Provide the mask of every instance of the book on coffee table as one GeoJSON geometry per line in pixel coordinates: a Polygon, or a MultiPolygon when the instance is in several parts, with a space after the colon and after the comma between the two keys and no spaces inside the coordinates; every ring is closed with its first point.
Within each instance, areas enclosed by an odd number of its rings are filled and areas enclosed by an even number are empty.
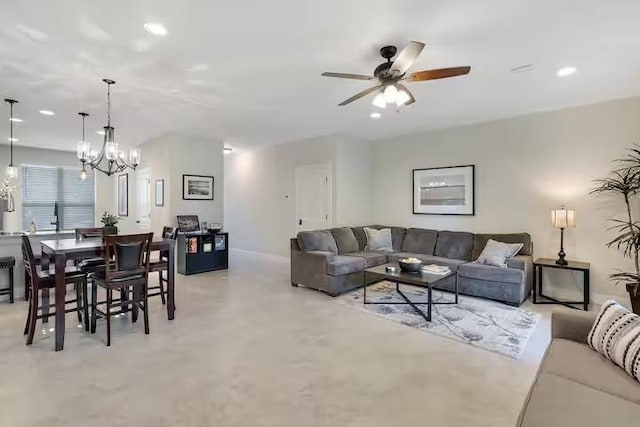
{"type": "Polygon", "coordinates": [[[451,272],[450,267],[432,264],[431,265],[427,265],[422,267],[421,270],[423,272],[432,274],[443,275],[449,274],[451,272]]]}

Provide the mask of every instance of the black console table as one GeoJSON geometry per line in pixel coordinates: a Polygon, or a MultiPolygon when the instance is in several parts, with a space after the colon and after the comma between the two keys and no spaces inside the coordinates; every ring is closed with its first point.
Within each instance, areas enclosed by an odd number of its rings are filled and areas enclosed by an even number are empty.
{"type": "Polygon", "coordinates": [[[179,274],[187,275],[223,269],[228,269],[228,233],[188,232],[188,233],[178,233],[176,250],[177,258],[177,270],[179,274]]]}
{"type": "Polygon", "coordinates": [[[577,308],[576,305],[580,305],[587,312],[590,300],[589,282],[590,264],[585,262],[568,261],[568,265],[558,265],[553,259],[539,258],[533,264],[533,304],[560,304],[572,308],[577,308]],[[543,294],[543,268],[547,268],[568,270],[582,272],[583,276],[583,301],[561,301],[543,294]]]}

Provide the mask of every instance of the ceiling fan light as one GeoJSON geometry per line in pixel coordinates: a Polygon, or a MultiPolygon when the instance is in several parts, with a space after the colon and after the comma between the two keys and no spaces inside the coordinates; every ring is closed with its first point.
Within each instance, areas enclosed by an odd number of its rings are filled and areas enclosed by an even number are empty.
{"type": "Polygon", "coordinates": [[[384,96],[386,103],[395,103],[396,101],[397,96],[398,92],[397,88],[392,83],[385,88],[384,92],[384,96]]]}
{"type": "Polygon", "coordinates": [[[410,95],[405,90],[402,89],[397,92],[395,103],[399,107],[403,105],[411,99],[410,95]]]}
{"type": "Polygon", "coordinates": [[[385,110],[387,102],[385,96],[382,92],[380,92],[373,98],[372,105],[385,110]]]}

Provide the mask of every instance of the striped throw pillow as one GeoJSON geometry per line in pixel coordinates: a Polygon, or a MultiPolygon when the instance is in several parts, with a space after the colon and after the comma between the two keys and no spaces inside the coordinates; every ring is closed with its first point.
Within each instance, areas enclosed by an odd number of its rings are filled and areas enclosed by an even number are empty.
{"type": "Polygon", "coordinates": [[[588,343],[590,347],[623,369],[636,380],[640,381],[640,316],[630,312],[624,307],[612,300],[611,300],[604,303],[588,336],[588,343]]]}

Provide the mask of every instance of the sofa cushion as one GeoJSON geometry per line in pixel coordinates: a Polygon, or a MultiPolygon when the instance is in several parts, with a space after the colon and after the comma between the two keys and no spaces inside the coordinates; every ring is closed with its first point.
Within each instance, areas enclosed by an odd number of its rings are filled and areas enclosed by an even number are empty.
{"type": "Polygon", "coordinates": [[[476,261],[481,264],[490,265],[498,267],[506,268],[509,259],[516,255],[523,247],[523,243],[511,244],[497,241],[490,239],[476,261]]]}
{"type": "Polygon", "coordinates": [[[387,264],[387,257],[386,253],[378,252],[374,252],[366,251],[368,252],[361,251],[359,252],[355,252],[346,254],[347,256],[354,257],[359,257],[364,259],[367,268],[374,267],[380,265],[387,264]]]}
{"type": "Polygon", "coordinates": [[[434,255],[442,257],[465,260],[470,261],[472,253],[474,237],[472,233],[465,232],[443,231],[439,231],[435,248],[434,255]]]}
{"type": "Polygon", "coordinates": [[[298,233],[298,241],[300,248],[304,251],[324,251],[338,253],[338,249],[334,238],[332,234],[329,230],[318,230],[314,231],[302,231],[298,233]]]}
{"type": "Polygon", "coordinates": [[[541,371],[554,374],[580,383],[587,386],[618,397],[640,404],[640,385],[623,370],[612,363],[585,344],[565,339],[556,338],[551,343],[541,371]]]}
{"type": "Polygon", "coordinates": [[[340,276],[358,272],[365,270],[365,259],[358,257],[349,256],[341,255],[337,255],[327,263],[327,274],[334,276],[340,276]]]}
{"type": "Polygon", "coordinates": [[[390,228],[391,230],[393,249],[397,251],[401,250],[403,242],[407,229],[402,227],[398,227],[392,226],[392,227],[380,225],[369,225],[371,226],[357,227],[353,227],[352,230],[359,244],[359,250],[364,251],[367,245],[367,239],[363,228],[370,228],[377,229],[390,228]]]}
{"type": "Polygon", "coordinates": [[[366,251],[373,250],[387,251],[389,252],[393,251],[392,237],[390,228],[377,229],[365,227],[364,229],[367,239],[367,245],[365,249],[366,251]]]}
{"type": "Polygon", "coordinates": [[[364,251],[367,245],[367,238],[365,233],[364,228],[369,228],[380,229],[385,227],[378,225],[367,225],[369,226],[356,227],[352,227],[353,234],[358,242],[359,247],[359,251],[364,251]]]}
{"type": "Polygon", "coordinates": [[[474,238],[472,255],[472,259],[477,259],[490,239],[505,243],[512,243],[510,244],[521,243],[525,246],[517,253],[520,255],[531,255],[532,251],[531,236],[527,233],[512,233],[508,234],[475,234],[474,238]]]}
{"type": "Polygon", "coordinates": [[[633,313],[613,300],[609,300],[603,304],[593,326],[590,331],[587,341],[590,347],[626,371],[629,375],[640,383],[640,315],[633,313]]]}
{"type": "Polygon", "coordinates": [[[414,257],[420,259],[426,265],[430,264],[434,264],[448,266],[453,272],[458,271],[459,266],[468,262],[463,260],[458,260],[416,253],[402,252],[394,252],[387,255],[389,262],[398,262],[399,259],[414,257]]]}
{"type": "Polygon", "coordinates": [[[637,426],[640,418],[640,405],[625,400],[553,374],[543,372],[538,378],[527,403],[519,425],[523,427],[549,427],[553,426],[572,427],[599,426],[637,426]]]}
{"type": "Polygon", "coordinates": [[[330,230],[333,236],[337,246],[338,250],[338,254],[345,254],[351,252],[355,252],[359,251],[359,245],[357,240],[351,228],[347,227],[342,227],[340,228],[335,228],[330,230]]]}
{"type": "Polygon", "coordinates": [[[503,283],[513,283],[518,284],[522,283],[524,273],[523,270],[517,269],[493,266],[475,263],[467,263],[460,266],[458,272],[460,277],[503,283]]]}
{"type": "Polygon", "coordinates": [[[436,230],[412,228],[409,228],[406,232],[401,248],[402,252],[417,253],[427,255],[433,255],[435,248],[438,235],[438,231],[436,230]]]}

